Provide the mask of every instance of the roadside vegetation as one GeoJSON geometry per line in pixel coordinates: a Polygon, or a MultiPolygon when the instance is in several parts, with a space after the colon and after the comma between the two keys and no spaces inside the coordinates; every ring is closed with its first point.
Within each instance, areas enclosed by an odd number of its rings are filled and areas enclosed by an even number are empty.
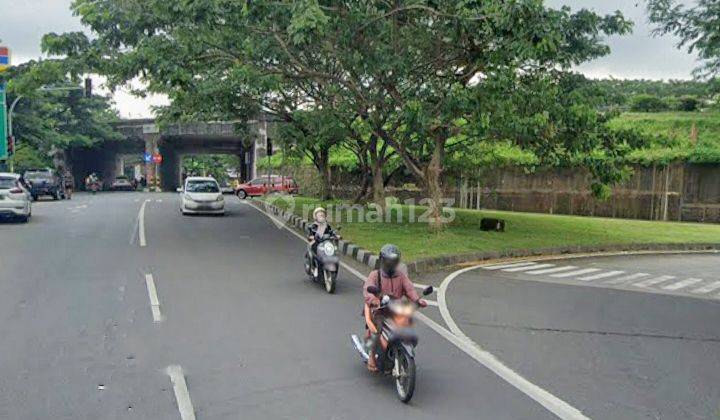
{"type": "MultiPolygon", "coordinates": [[[[668,243],[720,243],[720,225],[709,225],[586,217],[495,211],[485,211],[454,209],[455,218],[440,235],[428,231],[426,223],[409,223],[410,207],[402,205],[388,207],[391,217],[389,222],[362,220],[357,217],[348,218],[348,210],[341,210],[342,200],[329,201],[306,197],[295,197],[291,199],[273,197],[268,200],[273,204],[284,209],[291,208],[295,214],[308,218],[314,208],[320,206],[327,207],[333,226],[342,225],[341,235],[364,248],[377,252],[384,243],[394,243],[401,248],[407,261],[444,255],[457,255],[483,251],[492,251],[518,249],[537,249],[564,246],[645,243],[663,244],[668,243]],[[507,226],[507,232],[485,232],[480,230],[480,220],[484,217],[505,219],[507,226]],[[403,213],[403,221],[398,221],[398,212],[403,213]]],[[[414,214],[421,215],[427,208],[418,206],[414,210],[414,214]]]]}

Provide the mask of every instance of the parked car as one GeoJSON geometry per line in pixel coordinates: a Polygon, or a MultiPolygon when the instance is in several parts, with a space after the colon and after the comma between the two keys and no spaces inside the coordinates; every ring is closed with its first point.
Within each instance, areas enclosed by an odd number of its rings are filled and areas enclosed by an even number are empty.
{"type": "Polygon", "coordinates": [[[259,196],[263,195],[269,192],[279,192],[291,194],[297,194],[299,189],[297,183],[290,177],[286,177],[278,175],[271,175],[258,177],[249,182],[238,185],[236,192],[237,196],[241,199],[244,199],[248,197],[259,196]]]}
{"type": "Polygon", "coordinates": [[[13,173],[0,173],[0,217],[9,218],[17,218],[23,222],[28,222],[32,215],[32,211],[31,196],[30,192],[23,183],[21,175],[13,173]]]}
{"type": "Polygon", "coordinates": [[[115,178],[112,182],[110,188],[111,191],[133,191],[134,189],[133,184],[127,176],[121,175],[115,178]]]}
{"type": "Polygon", "coordinates": [[[194,214],[209,214],[224,215],[225,211],[225,205],[224,198],[218,183],[213,177],[188,177],[185,181],[184,187],[177,190],[181,193],[181,203],[180,210],[183,215],[194,214]]]}
{"type": "Polygon", "coordinates": [[[49,196],[56,200],[68,198],[66,197],[64,181],[60,178],[56,172],[50,169],[33,169],[27,171],[23,174],[23,178],[29,187],[32,199],[36,201],[43,196],[49,196]]]}
{"type": "Polygon", "coordinates": [[[223,194],[232,194],[236,191],[235,190],[228,180],[224,180],[224,181],[219,182],[220,187],[223,194]]]}

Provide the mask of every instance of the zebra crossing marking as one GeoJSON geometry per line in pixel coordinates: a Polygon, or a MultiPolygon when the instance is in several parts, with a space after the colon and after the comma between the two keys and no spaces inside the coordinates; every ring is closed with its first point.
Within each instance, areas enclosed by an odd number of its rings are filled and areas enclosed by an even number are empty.
{"type": "Polygon", "coordinates": [[[651,275],[648,273],[635,273],[626,276],[615,279],[609,280],[604,283],[614,285],[619,285],[631,282],[651,275]]]}
{"type": "Polygon", "coordinates": [[[696,278],[689,278],[684,280],[664,286],[661,288],[665,290],[670,290],[672,291],[681,289],[698,283],[703,281],[702,279],[696,278]]]}
{"type": "Polygon", "coordinates": [[[579,267],[573,266],[561,266],[563,267],[558,267],[526,272],[523,274],[537,275],[555,273],[570,270],[576,269],[579,267]]]}
{"type": "Polygon", "coordinates": [[[556,265],[552,264],[536,264],[538,265],[525,266],[517,267],[502,269],[502,271],[507,272],[519,272],[536,269],[553,267],[556,265]]]}
{"type": "Polygon", "coordinates": [[[658,284],[676,278],[675,276],[665,275],[666,276],[661,276],[652,278],[638,283],[633,284],[633,286],[637,287],[644,288],[658,284]]]}
{"type": "Polygon", "coordinates": [[[523,263],[503,264],[499,265],[495,265],[483,267],[483,269],[488,270],[498,270],[508,268],[524,266],[537,265],[537,263],[533,262],[521,262],[523,263]]]}
{"type": "Polygon", "coordinates": [[[692,289],[692,293],[699,294],[704,294],[709,293],[718,289],[720,289],[720,281],[716,281],[714,282],[706,285],[700,288],[693,290],[692,289]]]}
{"type": "Polygon", "coordinates": [[[551,275],[551,277],[558,278],[564,278],[587,274],[599,271],[601,271],[601,269],[595,268],[585,268],[587,269],[582,269],[573,271],[556,274],[551,275]]]}
{"type": "Polygon", "coordinates": [[[605,272],[588,276],[578,278],[580,279],[578,280],[585,281],[593,281],[602,279],[619,275],[625,273],[624,271],[607,271],[609,272],[605,272]]]}

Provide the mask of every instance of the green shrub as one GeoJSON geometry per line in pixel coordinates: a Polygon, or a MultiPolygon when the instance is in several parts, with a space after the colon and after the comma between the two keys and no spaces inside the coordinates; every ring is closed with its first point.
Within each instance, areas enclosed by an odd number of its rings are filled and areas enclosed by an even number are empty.
{"type": "Polygon", "coordinates": [[[669,109],[669,106],[667,102],[661,98],[651,95],[638,95],[633,98],[631,107],[632,111],[639,112],[661,112],[669,109]]]}

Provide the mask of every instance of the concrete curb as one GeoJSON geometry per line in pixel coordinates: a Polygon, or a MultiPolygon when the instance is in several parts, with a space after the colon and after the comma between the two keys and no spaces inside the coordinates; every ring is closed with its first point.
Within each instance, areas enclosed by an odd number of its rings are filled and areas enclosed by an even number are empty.
{"type": "MultiPolygon", "coordinates": [[[[474,262],[487,262],[492,260],[537,257],[547,257],[607,254],[630,253],[669,252],[685,252],[720,251],[720,243],[692,243],[660,244],[647,243],[643,244],[613,244],[589,246],[569,246],[533,249],[520,249],[500,251],[488,251],[457,255],[448,255],[421,259],[407,263],[407,270],[409,274],[414,275],[422,274],[450,267],[461,265],[468,265],[474,262]]],[[[353,243],[343,239],[339,241],[339,248],[341,253],[373,269],[378,269],[378,257],[370,251],[362,248],[353,243]]],[[[288,214],[276,206],[260,201],[252,200],[250,204],[260,207],[284,220],[287,225],[294,227],[304,234],[309,222],[293,214],[288,214]]]]}

